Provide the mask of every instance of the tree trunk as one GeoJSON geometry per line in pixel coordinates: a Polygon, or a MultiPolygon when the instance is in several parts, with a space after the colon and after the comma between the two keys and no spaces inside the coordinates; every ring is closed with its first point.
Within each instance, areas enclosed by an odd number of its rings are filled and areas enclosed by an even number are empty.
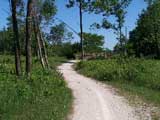
{"type": "MultiPolygon", "coordinates": [[[[49,66],[47,54],[45,46],[45,43],[39,26],[40,23],[38,18],[37,9],[35,8],[33,12],[34,14],[34,21],[33,19],[34,23],[34,30],[38,46],[38,51],[40,58],[41,63],[43,68],[47,68],[45,67],[49,68],[49,66]]],[[[36,5],[36,1],[34,1],[34,5],[36,5]]]]}
{"type": "Polygon", "coordinates": [[[43,36],[41,32],[40,27],[39,29],[40,39],[43,51],[45,63],[47,67],[48,69],[49,67],[49,65],[47,53],[44,40],[43,36]]]}
{"type": "Polygon", "coordinates": [[[31,73],[32,60],[32,56],[31,45],[32,40],[31,42],[31,26],[32,14],[33,0],[28,0],[27,6],[27,10],[26,23],[26,72],[29,77],[31,73]]]}
{"type": "Polygon", "coordinates": [[[123,50],[122,37],[122,29],[120,25],[119,29],[120,35],[120,39],[119,37],[120,41],[120,50],[121,54],[123,54],[123,50]]]}
{"type": "Polygon", "coordinates": [[[5,32],[7,32],[3,30],[4,32],[2,32],[0,36],[1,38],[1,45],[2,49],[1,47],[2,51],[2,54],[5,55],[5,44],[4,44],[6,37],[5,32]]]}
{"type": "Polygon", "coordinates": [[[79,9],[80,21],[80,32],[81,46],[81,58],[83,61],[84,57],[84,53],[83,40],[83,20],[82,16],[83,18],[82,9],[82,0],[80,0],[79,4],[80,3],[79,9]]]}
{"type": "Polygon", "coordinates": [[[14,44],[15,56],[15,60],[16,74],[19,76],[21,73],[21,68],[20,53],[20,46],[19,39],[18,26],[16,14],[16,8],[17,0],[11,0],[12,12],[12,19],[13,25],[14,39],[14,44]]]}
{"type": "Polygon", "coordinates": [[[40,41],[40,36],[39,38],[40,34],[39,36],[37,25],[35,17],[33,21],[34,21],[33,25],[34,23],[34,31],[36,42],[37,40],[38,50],[37,54],[39,57],[37,58],[40,58],[41,64],[44,69],[45,69],[45,65],[42,53],[42,47],[40,41]]]}

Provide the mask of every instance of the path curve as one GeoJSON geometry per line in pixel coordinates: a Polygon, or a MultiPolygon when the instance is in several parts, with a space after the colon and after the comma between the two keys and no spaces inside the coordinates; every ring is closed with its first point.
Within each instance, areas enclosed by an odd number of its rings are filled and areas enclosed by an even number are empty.
{"type": "Polygon", "coordinates": [[[135,114],[134,109],[127,104],[127,100],[126,100],[122,97],[115,94],[114,90],[110,87],[101,83],[97,82],[96,81],[79,74],[72,68],[72,66],[74,63],[74,61],[70,61],[72,62],[65,63],[60,66],[59,65],[59,70],[63,75],[68,84],[68,86],[72,89],[74,97],[73,109],[73,113],[69,118],[69,120],[138,120],[138,118],[135,114]]]}

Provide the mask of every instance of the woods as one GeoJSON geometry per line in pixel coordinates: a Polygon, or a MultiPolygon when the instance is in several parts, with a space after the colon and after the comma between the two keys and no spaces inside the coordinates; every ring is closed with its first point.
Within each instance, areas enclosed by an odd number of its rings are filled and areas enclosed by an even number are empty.
{"type": "MultiPolygon", "coordinates": [[[[158,30],[159,30],[157,21],[159,16],[158,12],[153,12],[159,10],[159,2],[155,0],[153,1],[145,1],[148,5],[147,9],[143,11],[137,23],[137,27],[132,31],[130,33],[130,37],[128,41],[125,34],[122,30],[124,26],[125,18],[127,12],[126,7],[131,4],[131,0],[126,1],[122,1],[116,0],[115,2],[111,1],[106,2],[104,1],[87,1],[89,0],[84,1],[80,1],[68,0],[70,1],[66,4],[67,8],[72,8],[70,7],[78,6],[79,12],[79,19],[80,23],[79,30],[79,36],[81,40],[79,41],[81,48],[81,56],[85,57],[85,51],[83,45],[85,40],[83,36],[84,33],[83,28],[83,13],[86,12],[102,15],[102,23],[91,23],[89,24],[99,29],[102,28],[107,29],[105,30],[112,29],[117,36],[118,43],[114,50],[118,53],[121,53],[122,55],[143,56],[151,56],[157,59],[159,55],[158,36],[158,30]],[[147,36],[158,40],[154,40],[156,45],[150,45],[152,44],[147,42],[144,49],[139,41],[146,40],[147,36]],[[113,22],[108,19],[110,17],[114,17],[115,21],[113,22]],[[146,33],[148,33],[149,31],[151,35],[147,34],[144,36],[143,30],[144,28],[146,33]],[[147,32],[143,24],[149,28],[147,32]],[[152,28],[153,28],[153,34],[150,32],[152,28]],[[142,33],[144,38],[140,37],[142,33]],[[151,25],[151,21],[153,21],[153,25],[151,25]],[[155,50],[152,50],[152,47],[154,47],[155,50]],[[148,20],[149,25],[146,24],[148,20]],[[154,53],[150,53],[154,51],[154,53]]],[[[31,71],[32,62],[31,57],[33,53],[40,57],[39,58],[43,68],[49,68],[49,64],[47,58],[47,52],[46,47],[51,43],[46,42],[52,40],[44,40],[49,37],[47,37],[46,33],[44,34],[41,27],[50,22],[53,18],[56,13],[56,7],[54,4],[55,1],[51,1],[49,0],[37,2],[38,1],[28,1],[26,9],[24,9],[24,4],[25,4],[23,0],[18,1],[14,1],[10,1],[11,5],[12,14],[11,19],[12,17],[13,26],[12,24],[14,34],[13,35],[15,43],[10,48],[14,48],[15,53],[16,69],[18,76],[21,72],[20,55],[26,55],[26,72],[28,75],[31,71]],[[21,33],[22,26],[19,26],[20,22],[25,26],[25,31],[23,31],[23,37],[21,33]],[[26,46],[25,52],[21,50],[23,46],[26,46]],[[34,42],[35,47],[31,50],[32,46],[34,42]],[[26,17],[24,14],[26,11],[26,17]],[[24,39],[26,39],[24,45],[24,39]]],[[[9,33],[10,27],[1,32],[3,39],[5,32],[9,33]]],[[[5,43],[1,40],[1,45],[5,43]]],[[[56,39],[55,37],[53,38],[50,37],[50,39],[56,39]]]]}
{"type": "Polygon", "coordinates": [[[134,30],[130,32],[130,38],[127,45],[130,46],[128,49],[129,54],[134,55],[138,57],[144,57],[155,58],[159,59],[160,54],[158,53],[160,52],[159,45],[159,26],[159,19],[160,15],[159,12],[155,12],[158,11],[160,11],[160,4],[158,1],[148,6],[147,10],[143,11],[143,12],[139,17],[139,19],[137,23],[137,27],[134,30]]]}
{"type": "MultiPolygon", "coordinates": [[[[25,11],[24,6],[24,1],[20,0],[21,1],[14,0],[10,0],[12,1],[9,1],[11,5],[12,21],[13,34],[14,38],[14,45],[15,46],[11,45],[14,49],[15,55],[15,59],[16,73],[19,77],[21,74],[21,60],[20,58],[22,54],[22,52],[21,48],[25,46],[25,51],[23,55],[26,55],[26,73],[29,77],[30,76],[32,68],[32,54],[34,53],[38,55],[40,60],[43,68],[49,68],[49,66],[47,54],[44,37],[41,29],[40,26],[44,21],[49,22],[49,21],[53,15],[54,16],[56,12],[56,7],[55,9],[54,1],[39,1],[39,2],[32,0],[28,0],[26,9],[25,11]],[[21,20],[24,27],[25,25],[25,32],[22,37],[20,34],[24,31],[21,31],[21,27],[20,29],[19,26],[21,20]],[[20,44],[20,38],[24,39],[23,40],[23,42],[21,42],[21,47],[20,44]],[[35,45],[34,51],[32,50],[33,44],[34,43],[35,45]],[[24,14],[22,15],[20,14],[25,12],[26,11],[26,17],[24,14]],[[33,39],[33,34],[35,37],[35,39],[33,39]],[[24,44],[24,40],[25,38],[25,42],[24,44]]],[[[1,33],[4,34],[5,30],[1,33]]]]}
{"type": "MultiPolygon", "coordinates": [[[[49,24],[49,22],[53,20],[57,10],[55,5],[55,1],[50,0],[40,1],[32,1],[28,0],[27,3],[26,3],[22,0],[18,1],[14,0],[16,1],[10,1],[11,5],[12,13],[14,36],[14,38],[15,44],[13,48],[15,49],[15,60],[16,72],[19,76],[22,70],[21,69],[20,57],[22,54],[26,56],[26,73],[29,77],[30,76],[32,67],[32,59],[33,53],[38,56],[39,59],[43,68],[49,68],[49,66],[47,54],[46,44],[51,44],[44,39],[48,38],[52,39],[56,39],[57,38],[46,37],[47,35],[46,33],[44,34],[41,27],[45,27],[45,24],[49,24]],[[25,29],[25,31],[23,31],[23,37],[21,33],[21,27],[23,26],[19,26],[17,25],[21,23],[19,22],[20,20],[25,29]],[[25,47],[25,52],[21,50],[21,49],[24,45],[25,47]],[[26,8],[25,10],[24,5],[25,4],[26,4],[26,8]],[[18,10],[16,9],[18,6],[18,10]],[[24,44],[24,40],[25,38],[25,42],[24,44]]],[[[85,49],[83,44],[85,44],[85,39],[83,35],[84,34],[83,27],[83,12],[88,12],[96,14],[100,14],[104,16],[103,21],[102,19],[102,24],[96,23],[93,24],[97,26],[96,27],[115,30],[118,36],[117,38],[120,44],[120,51],[125,51],[121,48],[123,47],[123,42],[122,37],[124,36],[122,33],[122,29],[125,17],[126,12],[125,8],[128,6],[131,1],[130,0],[126,1],[120,1],[118,0],[114,2],[112,1],[107,2],[103,1],[90,1],[86,0],[86,1],[81,0],[79,1],[69,0],[67,4],[66,3],[67,8],[72,8],[70,7],[78,6],[79,12],[79,19],[80,23],[79,30],[79,34],[81,50],[81,58],[85,60],[85,49]],[[106,17],[110,17],[108,16],[114,16],[116,20],[117,24],[115,23],[110,22],[106,17]],[[108,9],[111,8],[113,9],[108,9]]],[[[64,35],[62,33],[57,39],[59,42],[59,38],[64,35]]]]}

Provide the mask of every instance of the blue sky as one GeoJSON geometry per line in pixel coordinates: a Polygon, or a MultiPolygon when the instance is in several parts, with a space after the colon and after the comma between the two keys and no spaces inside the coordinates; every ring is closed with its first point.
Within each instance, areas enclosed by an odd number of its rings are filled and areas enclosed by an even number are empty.
{"type": "MultiPolygon", "coordinates": [[[[91,24],[95,22],[99,22],[99,24],[102,20],[102,16],[92,14],[84,13],[83,18],[84,32],[90,32],[99,34],[105,36],[105,47],[107,47],[111,49],[113,49],[113,48],[117,42],[116,37],[112,30],[106,30],[102,29],[98,30],[91,30],[89,29],[91,24]]],[[[56,4],[58,8],[58,12],[56,16],[64,21],[68,24],[78,32],[79,32],[79,12],[77,7],[76,7],[69,9],[66,8],[65,5],[66,4],[68,0],[56,0],[56,4]]],[[[138,18],[138,16],[141,12],[143,8],[144,10],[146,7],[146,3],[145,5],[144,0],[132,0],[132,2],[128,8],[127,8],[126,21],[124,25],[125,26],[127,26],[128,30],[129,31],[130,31],[136,26],[136,22],[138,18]]],[[[9,9],[8,0],[0,0],[0,29],[7,25],[5,24],[7,23],[6,18],[8,15],[9,9]]],[[[79,38],[75,35],[74,41],[79,41],[79,38]]],[[[123,30],[124,32],[124,29],[123,30]]]]}

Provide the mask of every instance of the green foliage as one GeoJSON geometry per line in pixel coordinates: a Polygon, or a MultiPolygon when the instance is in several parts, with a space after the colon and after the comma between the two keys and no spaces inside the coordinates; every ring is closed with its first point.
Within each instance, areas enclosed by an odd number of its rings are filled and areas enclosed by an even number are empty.
{"type": "Polygon", "coordinates": [[[53,45],[60,44],[62,43],[64,39],[65,32],[66,28],[65,30],[65,26],[62,22],[61,24],[53,26],[52,28],[51,26],[50,35],[48,36],[48,40],[50,44],[55,44],[53,45]]]}
{"type": "Polygon", "coordinates": [[[12,28],[5,29],[4,27],[4,29],[0,31],[0,53],[9,53],[13,52],[13,44],[14,46],[13,37],[13,33],[11,29],[12,28]]]}
{"type": "Polygon", "coordinates": [[[52,70],[44,70],[42,69],[40,64],[35,60],[34,61],[33,73],[30,79],[24,76],[22,76],[18,78],[13,74],[11,72],[13,69],[14,65],[14,61],[13,57],[9,56],[0,56],[1,57],[0,62],[0,107],[0,119],[3,120],[64,120],[70,108],[72,96],[71,94],[71,90],[67,88],[66,84],[63,79],[60,73],[56,72],[55,67],[61,62],[65,60],[66,59],[54,58],[49,58],[50,63],[52,67],[52,70]]]}
{"type": "Polygon", "coordinates": [[[108,1],[104,0],[94,0],[92,1],[87,3],[87,10],[90,12],[92,12],[96,14],[100,14],[104,17],[102,22],[102,26],[101,24],[100,26],[106,29],[112,28],[116,30],[120,27],[122,27],[124,22],[125,12],[126,14],[125,8],[130,4],[131,0],[106,0],[108,1]],[[114,23],[110,23],[110,21],[108,19],[109,16],[113,16],[117,19],[118,25],[118,26],[114,23]]]}
{"type": "Polygon", "coordinates": [[[52,17],[56,14],[57,10],[55,3],[55,0],[46,0],[42,2],[41,0],[42,4],[40,9],[40,13],[43,18],[47,21],[51,19],[52,19],[52,17]]]}
{"type": "Polygon", "coordinates": [[[155,2],[159,0],[144,0],[148,5],[149,6],[153,4],[155,2]]]}
{"type": "MultiPolygon", "coordinates": [[[[134,51],[135,55],[139,57],[143,56],[153,58],[160,58],[160,21],[159,23],[160,16],[160,12],[157,11],[160,11],[160,2],[158,1],[148,7],[146,11],[142,11],[144,12],[141,14],[139,19],[137,23],[137,27],[130,33],[130,38],[128,44],[130,46],[128,50],[129,51],[134,51]]],[[[130,52],[129,54],[131,54],[130,52]]]]}
{"type": "MultiPolygon", "coordinates": [[[[130,44],[126,44],[127,42],[127,38],[123,35],[121,35],[121,42],[119,42],[115,45],[114,49],[114,53],[123,55],[127,55],[125,53],[127,52],[127,48],[131,47],[128,45],[130,44]]],[[[130,52],[131,52],[131,51],[130,50],[130,52]]]]}
{"type": "Polygon", "coordinates": [[[69,42],[65,42],[67,43],[63,43],[59,45],[53,45],[49,46],[48,51],[50,55],[55,56],[59,56],[64,57],[70,59],[71,59],[75,58],[75,54],[80,52],[80,44],[78,43],[73,43],[73,44],[69,42]]]}
{"type": "MultiPolygon", "coordinates": [[[[148,97],[155,97],[151,100],[156,103],[160,103],[160,96],[158,97],[159,94],[157,94],[160,89],[160,71],[159,69],[160,65],[160,61],[154,60],[148,60],[131,58],[129,59],[115,59],[101,60],[97,60],[82,62],[78,63],[76,69],[87,76],[95,78],[98,80],[104,81],[108,81],[119,84],[126,84],[126,86],[130,85],[131,86],[138,89],[139,88],[143,88],[148,90],[146,91],[155,91],[155,94],[149,94],[152,95],[148,97]]],[[[148,95],[143,95],[142,93],[142,96],[146,96],[148,95]]]]}
{"type": "Polygon", "coordinates": [[[80,1],[82,3],[82,7],[84,10],[87,6],[87,3],[91,1],[89,0],[68,0],[68,4],[65,6],[68,8],[74,7],[75,5],[79,6],[80,1]]]}
{"type": "Polygon", "coordinates": [[[69,43],[65,43],[62,45],[61,52],[61,56],[63,56],[69,59],[72,58],[74,58],[74,52],[72,48],[73,48],[71,43],[67,42],[69,43]]]}
{"type": "Polygon", "coordinates": [[[73,35],[72,32],[69,32],[66,27],[64,23],[61,23],[52,27],[51,28],[50,33],[47,37],[49,44],[54,45],[59,45],[63,43],[65,41],[69,41],[73,39],[73,35]]]}
{"type": "Polygon", "coordinates": [[[84,44],[84,49],[86,53],[90,53],[101,52],[103,51],[104,38],[105,37],[100,35],[88,33],[83,33],[84,41],[83,46],[84,44]]]}
{"type": "MultiPolygon", "coordinates": [[[[3,54],[14,54],[14,45],[13,32],[11,24],[11,21],[8,21],[9,23],[8,27],[3,29],[3,30],[0,31],[0,53],[3,54]]],[[[25,25],[24,21],[19,18],[21,16],[18,16],[18,19],[19,35],[20,42],[21,54],[23,54],[24,56],[25,52],[25,25]]],[[[34,36],[32,32],[32,43],[33,53],[36,54],[36,41],[34,36]]]]}

